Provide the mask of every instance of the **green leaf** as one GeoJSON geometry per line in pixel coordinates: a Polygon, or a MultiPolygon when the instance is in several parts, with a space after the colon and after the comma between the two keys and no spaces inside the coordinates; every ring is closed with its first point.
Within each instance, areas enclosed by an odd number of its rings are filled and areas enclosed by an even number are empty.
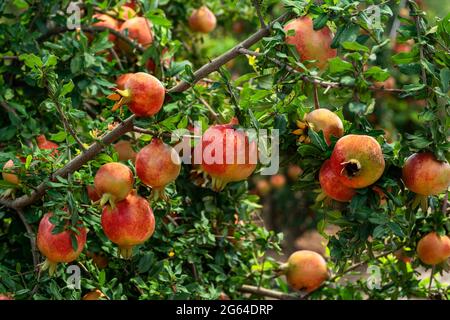
{"type": "Polygon", "coordinates": [[[373,66],[364,72],[364,74],[366,77],[374,79],[376,81],[382,82],[388,79],[390,75],[388,71],[377,66],[373,66]]]}
{"type": "Polygon", "coordinates": [[[64,84],[60,93],[61,96],[65,96],[68,93],[72,92],[72,91],[74,87],[74,84],[71,79],[68,83],[64,84]]]}
{"type": "Polygon", "coordinates": [[[352,64],[346,61],[345,61],[338,57],[336,57],[329,60],[329,65],[328,67],[330,71],[330,73],[335,74],[350,72],[354,69],[353,68],[352,64]]]}
{"type": "Polygon", "coordinates": [[[356,42],[349,42],[347,41],[342,43],[342,47],[347,50],[350,51],[356,51],[369,52],[369,48],[356,42]]]}
{"type": "Polygon", "coordinates": [[[319,30],[323,28],[326,24],[329,18],[328,14],[324,13],[325,14],[322,14],[316,18],[314,19],[313,24],[313,29],[315,30],[319,30]]]}
{"type": "Polygon", "coordinates": [[[448,68],[444,68],[440,70],[441,87],[443,92],[446,93],[447,93],[449,89],[450,73],[450,69],[448,68]]]}

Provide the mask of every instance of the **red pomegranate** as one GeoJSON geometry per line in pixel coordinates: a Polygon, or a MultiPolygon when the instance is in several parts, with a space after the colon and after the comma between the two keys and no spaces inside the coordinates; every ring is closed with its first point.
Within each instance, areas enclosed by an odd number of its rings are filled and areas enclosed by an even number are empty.
{"type": "Polygon", "coordinates": [[[132,250],[134,246],[141,244],[150,238],[154,231],[155,227],[155,221],[153,213],[148,201],[132,192],[126,199],[117,203],[114,209],[109,206],[104,206],[101,219],[103,229],[107,237],[113,242],[118,245],[121,256],[126,259],[130,259],[132,255],[132,250]]]}
{"type": "Polygon", "coordinates": [[[406,160],[402,170],[402,179],[408,189],[418,194],[426,196],[437,195],[446,191],[450,184],[450,166],[448,162],[438,161],[434,154],[427,152],[415,153],[406,160]]]}
{"type": "Polygon", "coordinates": [[[120,90],[124,90],[125,88],[125,84],[126,82],[133,73],[126,73],[124,74],[123,74],[118,77],[117,78],[115,84],[116,82],[116,88],[120,90]]]}
{"type": "Polygon", "coordinates": [[[7,161],[3,167],[2,176],[5,181],[18,185],[20,182],[18,175],[11,172],[15,172],[14,166],[15,167],[13,160],[12,161],[11,159],[7,161]]]}
{"type": "Polygon", "coordinates": [[[426,235],[420,239],[417,245],[417,253],[420,260],[424,263],[428,265],[436,265],[442,263],[450,257],[450,238],[447,236],[440,236],[435,232],[431,232],[426,235]]]}
{"type": "Polygon", "coordinates": [[[37,144],[39,149],[44,150],[55,150],[49,154],[52,156],[56,156],[59,153],[57,149],[59,147],[58,144],[55,143],[51,141],[48,141],[44,135],[40,135],[36,138],[37,144]]]}
{"type": "Polygon", "coordinates": [[[136,152],[133,150],[131,142],[127,140],[120,140],[120,141],[114,144],[113,146],[115,150],[118,154],[118,157],[119,161],[123,161],[132,160],[134,163],[136,156],[136,152]]]}
{"type": "Polygon", "coordinates": [[[208,33],[212,32],[215,28],[217,23],[216,18],[214,14],[210,9],[205,6],[203,6],[198,9],[194,10],[191,15],[188,22],[189,26],[192,31],[204,33],[208,33]]]}
{"type": "Polygon", "coordinates": [[[234,182],[243,180],[247,178],[252,174],[256,167],[257,157],[257,146],[256,141],[250,142],[246,133],[241,130],[236,130],[233,126],[237,124],[237,120],[233,119],[229,124],[215,125],[208,128],[202,136],[201,143],[196,146],[194,152],[194,158],[196,162],[200,159],[201,163],[201,169],[212,177],[212,189],[217,192],[221,191],[230,182],[234,182]]]}
{"type": "Polygon", "coordinates": [[[89,185],[86,187],[88,196],[90,200],[94,202],[99,201],[101,197],[100,196],[95,188],[95,186],[93,185],[89,185]]]}
{"type": "Polygon", "coordinates": [[[9,300],[15,300],[8,294],[0,294],[0,301],[9,300]]]}
{"type": "Polygon", "coordinates": [[[143,183],[152,188],[152,199],[162,198],[167,200],[164,190],[166,185],[174,181],[179,175],[181,168],[181,161],[175,149],[165,143],[159,139],[154,138],[148,145],[140,150],[136,157],[136,171],[137,175],[143,183]]]}
{"type": "Polygon", "coordinates": [[[346,187],[357,189],[366,187],[376,182],[382,176],[385,167],[385,163],[381,147],[377,141],[372,137],[365,135],[359,135],[351,134],[343,137],[338,140],[332,153],[330,160],[332,169],[339,178],[339,181],[346,187]]]}
{"type": "MultiPolygon", "coordinates": [[[[119,32],[126,34],[132,40],[136,41],[145,48],[149,47],[153,41],[152,27],[151,22],[147,19],[143,17],[135,17],[125,21],[120,27],[119,32]]],[[[131,49],[129,44],[123,41],[119,40],[118,43],[119,47],[126,52],[129,52],[131,49]]]]}
{"type": "Polygon", "coordinates": [[[134,179],[132,171],[124,164],[115,162],[105,164],[98,170],[94,179],[94,186],[101,198],[100,204],[103,205],[108,202],[113,206],[117,202],[125,199],[131,191],[133,187],[134,179]]]}
{"type": "Polygon", "coordinates": [[[117,101],[112,110],[115,110],[123,105],[127,105],[130,110],[138,117],[149,117],[159,112],[164,102],[165,96],[165,88],[158,79],[151,75],[143,72],[140,72],[130,75],[124,85],[124,90],[116,89],[116,92],[108,96],[109,99],[117,101]]]}
{"type": "Polygon", "coordinates": [[[43,216],[40,222],[37,235],[37,246],[39,250],[46,258],[42,270],[48,269],[51,276],[56,270],[57,263],[67,263],[76,260],[82,251],[86,243],[87,230],[80,221],[77,226],[78,234],[71,230],[65,230],[59,233],[55,234],[52,233],[54,226],[50,220],[53,214],[52,213],[48,213],[43,216]],[[72,238],[76,239],[77,248],[73,248],[72,243],[72,238]]]}
{"type": "Polygon", "coordinates": [[[344,133],[344,129],[343,124],[340,118],[336,114],[329,110],[324,108],[320,108],[314,110],[307,114],[305,116],[304,120],[306,121],[307,127],[312,129],[317,132],[323,131],[324,137],[328,145],[332,144],[331,143],[331,136],[338,138],[342,137],[344,133]]]}
{"type": "MultiPolygon", "coordinates": [[[[93,17],[94,18],[99,21],[93,24],[93,26],[104,27],[108,28],[112,30],[118,31],[119,27],[119,23],[117,20],[110,16],[105,14],[94,14],[93,17]]],[[[109,41],[114,42],[116,38],[115,34],[110,33],[108,37],[109,41]]]]}
{"type": "Polygon", "coordinates": [[[290,35],[286,36],[286,43],[288,44],[295,45],[297,51],[302,61],[316,60],[309,65],[317,67],[322,70],[326,68],[329,59],[337,56],[337,50],[331,48],[333,36],[329,28],[325,26],[324,28],[316,31],[313,28],[313,20],[309,17],[300,17],[288,23],[284,28],[285,31],[294,30],[295,34],[291,36],[290,35]]]}
{"type": "Polygon", "coordinates": [[[323,164],[320,170],[319,175],[319,181],[323,192],[328,196],[333,199],[337,201],[343,202],[347,202],[351,200],[356,193],[354,189],[344,186],[339,180],[339,178],[332,169],[330,160],[326,160],[323,164]]]}

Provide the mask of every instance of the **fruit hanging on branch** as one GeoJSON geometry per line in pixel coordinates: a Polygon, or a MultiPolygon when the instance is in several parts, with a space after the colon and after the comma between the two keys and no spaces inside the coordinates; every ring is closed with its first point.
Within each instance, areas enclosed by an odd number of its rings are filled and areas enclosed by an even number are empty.
{"type": "Polygon", "coordinates": [[[131,259],[133,247],[143,243],[151,237],[155,228],[155,221],[153,212],[147,200],[132,192],[126,199],[117,203],[115,208],[108,206],[104,206],[101,218],[101,224],[106,236],[114,243],[118,245],[120,254],[125,259],[131,259]]]}
{"type": "Polygon", "coordinates": [[[306,290],[308,293],[313,291],[320,287],[328,278],[328,268],[325,259],[319,254],[313,251],[305,250],[299,250],[290,255],[287,262],[280,267],[285,276],[289,286],[296,290],[306,290]]]}
{"type": "Polygon", "coordinates": [[[94,185],[97,192],[101,197],[100,204],[103,205],[109,202],[111,206],[114,206],[116,202],[124,200],[132,190],[134,181],[134,177],[132,171],[124,164],[116,162],[112,162],[103,165],[97,172],[94,179],[94,185]]]}
{"type": "Polygon", "coordinates": [[[437,195],[446,191],[450,184],[450,166],[448,162],[440,161],[430,152],[423,152],[421,153],[415,153],[408,158],[405,163],[402,170],[402,179],[406,187],[411,191],[420,195],[425,196],[437,195]]]}
{"type": "Polygon", "coordinates": [[[372,136],[350,134],[339,139],[336,143],[330,159],[332,169],[337,176],[342,184],[347,187],[356,189],[366,187],[376,182],[383,174],[385,166],[385,162],[380,144],[372,136]]]}
{"type": "Polygon", "coordinates": [[[118,77],[117,78],[115,84],[116,82],[116,88],[120,90],[124,90],[125,88],[125,84],[129,77],[133,75],[133,73],[127,73],[123,74],[118,77]]]}
{"type": "Polygon", "coordinates": [[[8,182],[12,184],[18,185],[20,182],[18,175],[15,173],[13,172],[16,172],[15,167],[14,161],[10,159],[4,164],[2,174],[3,179],[8,182]]]}
{"type": "Polygon", "coordinates": [[[233,126],[237,124],[237,120],[233,119],[229,124],[214,125],[207,129],[203,135],[200,143],[194,148],[194,157],[195,161],[201,160],[201,169],[212,177],[212,189],[217,192],[223,190],[226,185],[231,182],[235,182],[244,180],[250,176],[256,168],[258,155],[257,154],[258,149],[256,141],[249,141],[248,135],[242,130],[236,130],[233,126]]]}
{"type": "Polygon", "coordinates": [[[143,183],[152,188],[152,192],[151,199],[156,200],[160,198],[167,200],[168,199],[164,191],[166,186],[177,178],[181,169],[181,160],[177,152],[170,146],[159,139],[155,138],[149,144],[140,150],[136,157],[136,173],[137,175],[143,183]]]}
{"type": "MultiPolygon", "coordinates": [[[[119,31],[125,35],[132,40],[134,40],[143,47],[146,48],[150,46],[153,42],[153,38],[151,22],[147,19],[143,17],[135,17],[125,21],[120,27],[119,31]]],[[[126,42],[118,38],[118,45],[121,49],[127,53],[132,51],[132,47],[126,42]]]]}
{"type": "Polygon", "coordinates": [[[434,266],[443,262],[447,260],[450,256],[450,238],[447,236],[440,236],[435,232],[431,232],[426,235],[420,239],[417,245],[417,253],[420,260],[425,264],[434,266]]]}
{"type": "Polygon", "coordinates": [[[330,160],[326,160],[323,164],[319,172],[319,180],[322,190],[324,194],[333,199],[337,201],[343,202],[347,202],[351,200],[356,193],[354,189],[347,187],[340,182],[337,174],[333,171],[330,160]]]}
{"type": "Polygon", "coordinates": [[[192,31],[197,32],[204,33],[208,33],[212,32],[215,28],[217,23],[216,18],[213,12],[206,6],[203,6],[198,9],[194,10],[189,18],[189,26],[192,31]]]}
{"type": "Polygon", "coordinates": [[[165,88],[158,79],[151,75],[143,72],[139,72],[129,76],[124,85],[124,90],[116,89],[116,92],[108,96],[109,99],[116,101],[116,102],[112,110],[114,111],[123,105],[127,105],[130,110],[138,117],[149,117],[159,112],[164,102],[165,96],[165,88]]]}
{"type": "Polygon", "coordinates": [[[298,121],[296,125],[300,128],[296,130],[293,133],[300,136],[299,141],[302,142],[308,139],[308,130],[311,129],[317,132],[322,131],[327,144],[330,145],[331,143],[331,136],[338,138],[342,137],[344,133],[344,129],[343,124],[341,120],[336,114],[329,110],[324,108],[316,109],[305,115],[304,121],[298,121]]]}
{"type": "Polygon", "coordinates": [[[98,300],[105,299],[106,297],[106,296],[103,292],[98,289],[94,289],[96,290],[86,293],[82,298],[82,300],[98,300]]]}
{"type": "MultiPolygon", "coordinates": [[[[93,26],[110,28],[109,29],[117,31],[119,30],[119,23],[117,20],[110,16],[106,14],[95,14],[94,13],[93,18],[100,21],[94,23],[93,26]]],[[[108,38],[110,42],[114,42],[116,40],[116,36],[114,34],[110,33],[108,37],[108,38]]]]}
{"type": "Polygon", "coordinates": [[[57,263],[68,263],[76,260],[82,251],[86,243],[87,231],[80,220],[76,227],[77,233],[73,230],[67,229],[59,233],[53,234],[55,226],[49,219],[54,215],[51,213],[46,213],[40,221],[37,236],[37,246],[42,255],[46,257],[46,260],[42,266],[42,270],[48,269],[51,276],[56,271],[57,263]]]}
{"type": "Polygon", "coordinates": [[[136,158],[136,152],[133,150],[131,142],[127,140],[120,140],[120,141],[114,144],[113,146],[115,150],[118,154],[118,157],[119,161],[126,161],[131,160],[134,162],[136,158]]]}
{"type": "Polygon", "coordinates": [[[88,196],[91,201],[96,202],[100,200],[101,198],[101,197],[96,190],[94,185],[88,185],[86,188],[88,196]]]}
{"type": "Polygon", "coordinates": [[[57,149],[59,146],[59,145],[53,142],[46,139],[45,135],[39,135],[36,139],[38,148],[41,150],[52,150],[54,151],[49,154],[52,156],[57,156],[59,153],[57,149]]]}
{"type": "Polygon", "coordinates": [[[326,26],[317,31],[313,29],[313,22],[311,18],[304,16],[306,17],[301,17],[294,20],[285,25],[284,29],[287,33],[286,40],[286,44],[294,45],[299,55],[302,62],[313,60],[315,61],[305,65],[308,67],[316,67],[322,70],[326,68],[329,59],[337,56],[337,50],[332,48],[331,47],[333,36],[329,28],[326,26]],[[293,35],[289,35],[288,30],[294,30],[295,34],[293,35]]]}

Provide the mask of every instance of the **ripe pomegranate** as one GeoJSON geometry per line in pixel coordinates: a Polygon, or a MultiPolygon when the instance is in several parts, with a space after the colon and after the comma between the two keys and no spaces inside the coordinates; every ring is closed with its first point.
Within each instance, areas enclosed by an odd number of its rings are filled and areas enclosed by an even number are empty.
{"type": "Polygon", "coordinates": [[[316,60],[309,65],[318,68],[322,70],[326,67],[330,58],[336,57],[337,53],[337,50],[330,47],[333,37],[329,28],[325,26],[324,28],[316,31],[313,28],[313,20],[309,17],[301,17],[292,21],[285,25],[284,29],[287,33],[290,29],[295,31],[295,35],[291,36],[286,36],[286,44],[296,45],[295,46],[302,61],[311,60],[316,60]]]}
{"type": "Polygon", "coordinates": [[[124,90],[125,88],[125,84],[126,82],[133,73],[127,73],[120,75],[116,80],[116,87],[117,89],[124,90]]]}
{"type": "Polygon", "coordinates": [[[420,153],[415,153],[408,158],[405,163],[402,170],[402,179],[406,187],[413,192],[425,196],[436,195],[446,191],[450,184],[450,166],[448,162],[442,162],[437,160],[433,153],[427,152],[420,153]]]}
{"type": "Polygon", "coordinates": [[[270,192],[271,188],[271,186],[269,182],[265,179],[261,179],[256,182],[256,189],[258,193],[260,196],[264,196],[268,194],[270,192]]]}
{"type": "Polygon", "coordinates": [[[280,189],[284,187],[286,183],[286,179],[284,175],[282,174],[277,174],[270,177],[270,185],[276,189],[280,189]]]}
{"type": "Polygon", "coordinates": [[[133,9],[134,10],[136,10],[136,5],[137,7],[136,0],[132,0],[128,1],[123,5],[133,9]]]}
{"type": "Polygon", "coordinates": [[[36,139],[38,148],[41,150],[55,150],[49,154],[52,156],[56,156],[59,153],[57,149],[59,147],[58,144],[55,143],[51,141],[48,141],[44,135],[39,135],[36,139]]]}
{"type": "MultiPolygon", "coordinates": [[[[135,17],[125,21],[120,27],[119,31],[122,33],[127,34],[130,39],[136,41],[145,48],[149,47],[153,43],[153,38],[151,22],[147,19],[143,17],[135,17]]],[[[118,43],[119,47],[126,52],[129,52],[131,49],[129,44],[119,39],[118,43]]]]}
{"type": "Polygon", "coordinates": [[[113,206],[117,202],[125,199],[131,191],[133,187],[134,179],[132,171],[125,165],[117,162],[103,164],[97,172],[94,179],[94,185],[97,192],[101,197],[100,204],[103,205],[108,202],[113,206]]]}
{"type": "Polygon", "coordinates": [[[117,101],[112,109],[113,111],[125,104],[126,104],[131,111],[138,117],[149,117],[159,112],[164,102],[165,96],[165,91],[164,87],[158,79],[151,75],[143,72],[139,72],[130,76],[125,83],[124,90],[116,89],[116,93],[112,94],[108,96],[109,99],[117,101]]]}
{"type": "Polygon", "coordinates": [[[18,175],[14,173],[6,173],[9,172],[15,172],[14,168],[15,166],[13,160],[12,161],[11,159],[7,161],[3,167],[2,176],[5,181],[18,185],[20,182],[18,175]]]}
{"type": "Polygon", "coordinates": [[[450,257],[450,238],[447,236],[440,236],[435,232],[431,232],[426,235],[420,239],[417,245],[417,253],[420,260],[424,263],[428,265],[436,265],[442,263],[450,257]]]}
{"type": "Polygon", "coordinates": [[[86,243],[87,230],[80,221],[77,227],[79,234],[77,234],[71,230],[65,230],[60,233],[54,234],[52,232],[55,226],[51,223],[50,219],[52,216],[51,212],[44,215],[39,224],[37,236],[37,246],[42,255],[46,257],[42,270],[48,269],[51,276],[56,270],[57,263],[65,262],[66,263],[76,260],[82,251],[86,243]],[[76,251],[72,245],[72,240],[73,236],[76,240],[77,246],[76,251]]]}
{"type": "Polygon", "coordinates": [[[295,164],[291,164],[288,166],[287,175],[292,181],[296,181],[303,172],[302,168],[299,166],[295,164]]]}
{"type": "Polygon", "coordinates": [[[155,227],[155,221],[153,213],[148,201],[132,192],[126,199],[117,203],[114,209],[109,206],[104,206],[101,218],[102,227],[106,235],[111,241],[119,246],[119,251],[122,257],[126,259],[130,259],[132,255],[132,250],[135,245],[141,244],[150,238],[154,231],[155,227]]]}
{"type": "Polygon", "coordinates": [[[295,290],[300,290],[304,289],[308,292],[311,292],[319,288],[328,277],[328,271],[325,259],[319,254],[313,251],[307,250],[300,250],[293,253],[288,259],[287,263],[281,266],[282,270],[284,270],[288,284],[295,290]]]}
{"type": "Polygon", "coordinates": [[[393,46],[393,51],[398,54],[399,53],[407,53],[411,51],[412,49],[412,44],[413,46],[414,42],[407,42],[405,43],[395,43],[394,48],[393,46]]]}
{"type": "Polygon", "coordinates": [[[394,77],[390,76],[389,78],[382,82],[375,82],[374,85],[376,88],[393,89],[396,87],[396,81],[394,77]]]}
{"type": "Polygon", "coordinates": [[[214,13],[209,10],[206,6],[203,6],[198,9],[193,11],[188,21],[190,29],[195,32],[208,33],[212,32],[215,28],[217,22],[214,13]]]}
{"type": "Polygon", "coordinates": [[[8,294],[0,294],[0,301],[11,300],[15,300],[8,294]]]}
{"type": "Polygon", "coordinates": [[[331,162],[330,160],[326,160],[322,165],[319,174],[319,181],[323,192],[329,197],[337,201],[343,202],[347,202],[351,200],[356,193],[354,189],[345,186],[339,182],[339,178],[336,174],[332,169],[331,162]]]}
{"type": "Polygon", "coordinates": [[[243,180],[247,178],[252,174],[256,167],[257,149],[256,141],[250,142],[246,133],[240,130],[233,129],[233,125],[237,124],[237,120],[233,119],[229,124],[215,125],[208,128],[202,136],[201,143],[196,146],[194,150],[195,161],[200,158],[201,165],[201,169],[212,177],[212,189],[217,192],[221,191],[230,182],[234,182],[243,180]]]}
{"type": "Polygon", "coordinates": [[[118,157],[119,161],[123,161],[132,160],[134,163],[136,156],[136,152],[133,150],[131,142],[127,140],[121,140],[112,146],[114,147],[114,148],[118,154],[118,157]]]}
{"type": "Polygon", "coordinates": [[[94,289],[96,290],[89,292],[83,296],[82,300],[99,300],[102,298],[106,298],[106,295],[98,289],[94,289]]]}
{"type": "Polygon", "coordinates": [[[95,202],[99,200],[100,200],[101,196],[98,194],[97,190],[96,190],[94,185],[89,185],[86,187],[88,196],[91,201],[95,202]]]}
{"type": "Polygon", "coordinates": [[[159,139],[153,138],[150,144],[149,144],[140,150],[136,157],[136,173],[143,183],[152,188],[152,198],[155,199],[162,198],[167,200],[164,190],[166,185],[174,181],[179,175],[181,168],[181,161],[175,149],[165,143],[159,139]]]}
{"type": "Polygon", "coordinates": [[[338,140],[332,153],[330,160],[332,169],[338,177],[340,182],[347,187],[356,189],[366,187],[374,183],[382,176],[385,167],[385,163],[380,145],[374,138],[366,135],[359,135],[351,134],[343,137],[338,140]]]}
{"type": "MultiPolygon", "coordinates": [[[[100,21],[93,24],[93,26],[104,27],[117,31],[118,31],[119,27],[119,23],[117,20],[110,16],[105,14],[94,14],[92,17],[100,21]]],[[[114,42],[116,38],[115,34],[110,33],[108,37],[109,41],[114,42]]]]}
{"type": "Polygon", "coordinates": [[[342,137],[344,133],[344,129],[343,124],[340,118],[336,114],[329,110],[324,108],[320,108],[314,110],[307,114],[305,116],[304,120],[306,121],[307,127],[312,129],[317,132],[323,131],[324,137],[328,145],[332,144],[331,143],[331,136],[338,138],[342,137]]]}

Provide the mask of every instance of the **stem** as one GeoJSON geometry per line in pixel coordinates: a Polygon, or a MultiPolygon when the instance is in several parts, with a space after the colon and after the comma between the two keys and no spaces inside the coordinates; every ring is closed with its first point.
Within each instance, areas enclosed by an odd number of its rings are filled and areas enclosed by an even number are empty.
{"type": "Polygon", "coordinates": [[[318,96],[318,91],[317,84],[315,83],[313,83],[314,102],[315,109],[320,109],[320,104],[318,96]]]}
{"type": "Polygon", "coordinates": [[[248,285],[244,285],[238,290],[244,293],[248,293],[257,295],[264,296],[281,300],[291,300],[298,299],[298,296],[281,292],[269,289],[248,285]]]}
{"type": "Polygon", "coordinates": [[[257,15],[259,19],[261,27],[264,28],[266,27],[266,25],[263,17],[261,11],[259,0],[252,0],[254,6],[256,10],[257,15]]]}

